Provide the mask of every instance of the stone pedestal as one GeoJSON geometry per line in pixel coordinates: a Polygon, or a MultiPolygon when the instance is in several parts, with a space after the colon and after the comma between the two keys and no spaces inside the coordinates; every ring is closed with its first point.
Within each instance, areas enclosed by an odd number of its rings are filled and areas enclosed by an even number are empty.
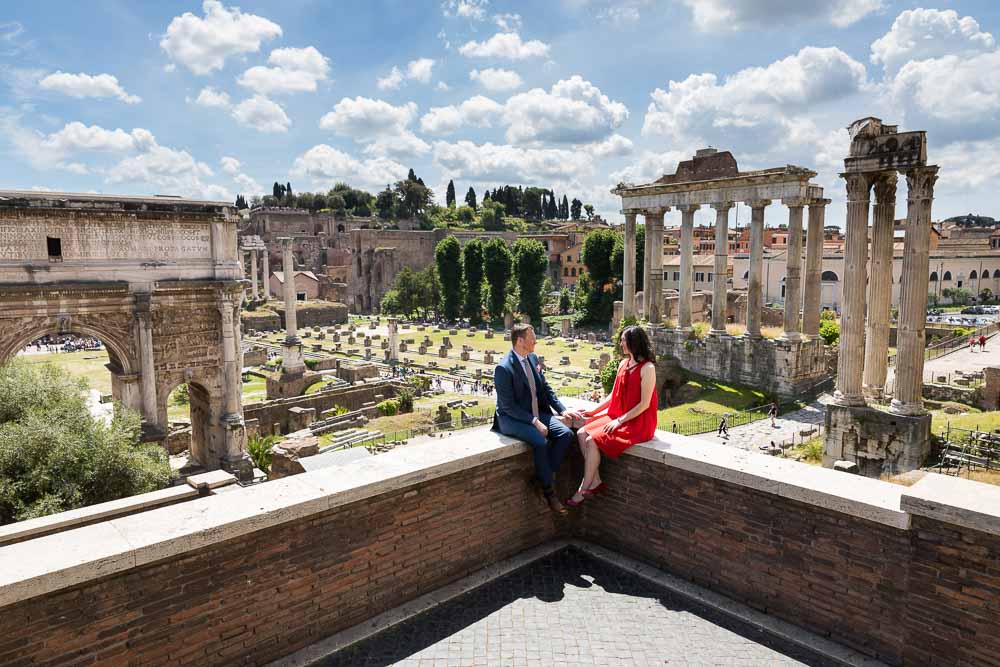
{"type": "Polygon", "coordinates": [[[614,301],[613,306],[613,315],[610,328],[610,335],[613,336],[618,330],[623,318],[623,301],[614,301]]]}
{"type": "Polygon", "coordinates": [[[884,474],[899,474],[920,468],[930,453],[930,415],[899,415],[866,406],[845,406],[833,404],[827,406],[825,418],[826,435],[824,440],[823,465],[831,469],[838,459],[857,463],[859,475],[876,478],[884,474]]]}
{"type": "Polygon", "coordinates": [[[563,319],[561,322],[561,333],[562,337],[567,338],[570,336],[570,331],[571,321],[568,319],[563,319]]]}

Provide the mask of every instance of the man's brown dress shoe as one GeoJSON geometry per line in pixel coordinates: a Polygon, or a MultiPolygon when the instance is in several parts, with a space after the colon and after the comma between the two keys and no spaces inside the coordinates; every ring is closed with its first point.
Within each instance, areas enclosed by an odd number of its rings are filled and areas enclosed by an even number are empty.
{"type": "Polygon", "coordinates": [[[558,514],[563,515],[567,514],[567,510],[554,492],[549,494],[545,496],[546,502],[548,503],[550,510],[558,514]]]}

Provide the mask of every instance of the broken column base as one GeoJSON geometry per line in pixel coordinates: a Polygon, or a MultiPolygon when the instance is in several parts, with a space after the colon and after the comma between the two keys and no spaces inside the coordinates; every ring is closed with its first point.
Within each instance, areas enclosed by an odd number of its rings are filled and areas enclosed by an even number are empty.
{"type": "Polygon", "coordinates": [[[850,407],[831,404],[827,406],[825,418],[826,433],[822,461],[824,467],[833,468],[836,461],[850,461],[857,464],[859,475],[876,478],[884,474],[893,475],[908,472],[920,468],[930,453],[930,432],[931,418],[929,414],[914,416],[899,415],[867,406],[850,407]]]}
{"type": "Polygon", "coordinates": [[[305,370],[299,373],[280,372],[280,374],[268,376],[266,380],[266,396],[268,400],[298,396],[302,395],[309,386],[320,380],[321,374],[314,371],[305,370]]]}

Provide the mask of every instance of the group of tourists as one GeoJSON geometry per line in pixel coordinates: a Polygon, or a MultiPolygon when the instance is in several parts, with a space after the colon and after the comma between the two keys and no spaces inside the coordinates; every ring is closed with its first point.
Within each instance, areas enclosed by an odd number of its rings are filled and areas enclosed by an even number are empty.
{"type": "Polygon", "coordinates": [[[971,335],[969,341],[970,351],[974,352],[977,345],[980,347],[980,351],[985,351],[986,340],[987,340],[985,335],[981,335],[977,338],[975,335],[971,335]]]}
{"type": "Polygon", "coordinates": [[[567,409],[548,383],[535,353],[536,337],[531,325],[517,324],[512,327],[510,336],[512,348],[501,360],[493,373],[497,400],[493,429],[526,442],[532,447],[536,480],[550,509],[559,514],[567,513],[566,505],[575,508],[608,490],[600,475],[601,456],[616,458],[632,445],[652,439],[657,425],[657,399],[655,389],[655,365],[648,334],[639,326],[630,326],[623,330],[620,342],[623,358],[618,367],[613,390],[608,398],[596,406],[586,410],[567,409]],[[584,474],[576,492],[564,502],[557,497],[554,484],[555,476],[575,439],[584,457],[584,474]]]}
{"type": "Polygon", "coordinates": [[[103,345],[99,339],[88,336],[81,336],[74,334],[62,334],[60,335],[46,335],[34,341],[26,347],[26,351],[55,353],[62,352],[72,352],[84,350],[103,350],[103,345]]]}

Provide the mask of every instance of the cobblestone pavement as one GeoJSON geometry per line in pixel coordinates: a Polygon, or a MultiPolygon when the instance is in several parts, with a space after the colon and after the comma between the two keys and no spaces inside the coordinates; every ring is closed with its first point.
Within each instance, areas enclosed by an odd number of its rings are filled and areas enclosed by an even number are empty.
{"type": "Polygon", "coordinates": [[[802,439],[801,432],[816,429],[817,433],[824,420],[826,402],[832,401],[832,396],[825,394],[818,399],[799,410],[782,415],[776,419],[773,428],[769,419],[765,419],[742,426],[730,428],[728,438],[720,438],[713,432],[692,436],[698,439],[748,450],[756,450],[763,446],[768,446],[772,441],[777,445],[794,442],[799,443],[802,439]]]}
{"type": "Polygon", "coordinates": [[[535,562],[441,606],[315,663],[314,667],[403,665],[408,667],[488,665],[523,667],[601,665],[611,666],[638,665],[825,665],[829,662],[713,612],[694,607],[691,603],[630,573],[569,547],[535,562]]]}

